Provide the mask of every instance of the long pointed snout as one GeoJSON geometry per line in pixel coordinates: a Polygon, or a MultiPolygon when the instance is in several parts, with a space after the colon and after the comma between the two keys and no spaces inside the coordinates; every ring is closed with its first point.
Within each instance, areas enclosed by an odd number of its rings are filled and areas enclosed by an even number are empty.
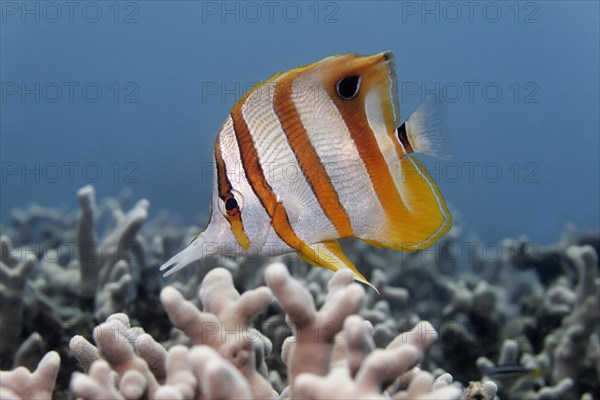
{"type": "Polygon", "coordinates": [[[213,256],[238,256],[242,254],[242,249],[232,233],[229,225],[221,215],[213,215],[210,222],[204,231],[197,236],[187,247],[177,254],[172,257],[160,267],[160,271],[164,271],[164,277],[168,276],[194,262],[213,256]]]}
{"type": "Polygon", "coordinates": [[[160,267],[160,271],[165,271],[164,276],[166,277],[183,268],[193,262],[204,259],[212,255],[216,255],[218,251],[217,247],[206,242],[204,235],[201,234],[183,250],[172,257],[160,267]]]}

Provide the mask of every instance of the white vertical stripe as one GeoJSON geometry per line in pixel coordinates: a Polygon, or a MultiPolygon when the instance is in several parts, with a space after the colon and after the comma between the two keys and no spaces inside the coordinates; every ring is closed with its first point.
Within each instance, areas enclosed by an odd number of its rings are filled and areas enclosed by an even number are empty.
{"type": "Polygon", "coordinates": [[[386,221],[385,213],[379,201],[365,166],[362,161],[355,144],[343,119],[327,92],[321,85],[317,85],[316,74],[312,73],[299,76],[294,82],[293,89],[293,100],[310,141],[329,174],[332,184],[338,195],[340,202],[348,214],[355,236],[367,239],[377,238],[381,235],[381,224],[386,221]]]}
{"type": "Polygon", "coordinates": [[[366,95],[365,102],[365,110],[369,127],[373,132],[377,142],[378,147],[386,162],[389,171],[394,181],[396,190],[399,194],[404,204],[409,211],[412,211],[409,203],[403,195],[402,186],[403,188],[403,176],[400,162],[392,140],[386,130],[385,122],[381,108],[381,101],[378,90],[374,88],[366,95]]]}
{"type": "MultiPolygon", "coordinates": [[[[271,220],[269,216],[246,178],[240,156],[240,152],[234,130],[233,121],[229,115],[218,136],[223,161],[225,165],[227,176],[233,189],[240,193],[244,199],[244,203],[241,214],[244,230],[251,243],[250,252],[256,252],[257,248],[262,248],[269,237],[269,230],[271,230],[271,220]]],[[[275,245],[286,245],[280,240],[277,244],[277,237],[268,239],[276,242],[275,245]]]]}
{"type": "Polygon", "coordinates": [[[273,107],[274,85],[266,90],[257,90],[250,95],[242,107],[242,114],[256,148],[265,177],[279,201],[283,204],[292,228],[298,237],[309,244],[337,238],[337,231],[322,209],[315,194],[307,181],[289,144],[273,107]]]}

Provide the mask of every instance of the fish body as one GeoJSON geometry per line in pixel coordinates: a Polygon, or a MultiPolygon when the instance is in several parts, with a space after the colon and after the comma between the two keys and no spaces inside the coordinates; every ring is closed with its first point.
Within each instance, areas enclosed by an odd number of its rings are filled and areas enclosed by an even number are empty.
{"type": "Polygon", "coordinates": [[[167,261],[161,268],[169,274],[192,262],[214,254],[237,256],[252,254],[276,255],[295,252],[311,264],[337,270],[348,267],[358,281],[369,283],[343,253],[336,239],[358,238],[375,246],[410,251],[421,249],[431,245],[451,227],[451,216],[436,184],[412,153],[419,152],[436,155],[444,149],[437,140],[439,117],[435,105],[424,103],[404,124],[400,124],[394,61],[391,51],[371,56],[362,56],[354,54],[338,55],[276,75],[247,92],[234,106],[218,134],[214,149],[214,184],[210,222],[207,227],[187,248],[167,261]]]}
{"type": "Polygon", "coordinates": [[[511,381],[519,379],[523,377],[529,377],[533,379],[537,379],[542,376],[542,372],[540,368],[530,368],[517,364],[511,364],[507,365],[504,365],[493,367],[489,369],[484,374],[494,380],[503,381],[511,381]]]}

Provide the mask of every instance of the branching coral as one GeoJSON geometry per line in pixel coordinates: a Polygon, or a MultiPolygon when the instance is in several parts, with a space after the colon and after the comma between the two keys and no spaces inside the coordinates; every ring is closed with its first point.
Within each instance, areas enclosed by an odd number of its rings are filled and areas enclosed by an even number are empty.
{"type": "Polygon", "coordinates": [[[81,271],[81,298],[95,297],[95,314],[97,319],[102,320],[109,315],[122,309],[132,277],[126,260],[128,251],[135,248],[136,236],[147,217],[148,201],[144,199],[139,201],[126,215],[119,208],[113,211],[115,229],[99,242],[95,238],[95,226],[94,222],[95,204],[95,193],[93,187],[87,186],[79,190],[78,195],[81,210],[78,229],[79,239],[78,252],[81,271]]]}
{"type": "MultiPolygon", "coordinates": [[[[525,376],[520,380],[510,380],[502,383],[508,385],[508,392],[514,397],[525,399],[561,398],[572,397],[580,385],[579,391],[598,388],[599,370],[598,360],[600,356],[598,341],[598,330],[600,319],[600,303],[597,254],[592,246],[572,246],[566,249],[566,255],[575,266],[578,272],[578,283],[574,289],[569,286],[568,281],[562,281],[548,290],[546,300],[542,307],[551,315],[562,317],[562,325],[545,338],[544,349],[537,355],[523,353],[520,362],[532,371],[539,371],[540,377],[525,376]],[[544,380],[550,382],[551,386],[544,386],[544,380]],[[587,380],[581,377],[588,376],[587,380]]],[[[514,365],[519,363],[517,342],[508,340],[504,342],[498,362],[499,365],[514,365]]],[[[495,365],[487,358],[480,358],[477,363],[481,371],[491,370],[495,365]]]]}
{"type": "MultiPolygon", "coordinates": [[[[358,311],[364,296],[364,290],[354,282],[350,271],[338,271],[330,281],[328,295],[321,309],[317,311],[309,292],[290,276],[283,264],[273,264],[266,269],[266,280],[286,314],[294,335],[284,343],[284,359],[288,364],[291,398],[329,399],[334,398],[385,398],[382,388],[385,383],[390,383],[414,367],[437,336],[432,326],[426,323],[419,324],[412,330],[399,336],[390,343],[386,350],[376,349],[369,328],[359,316],[350,316],[358,311]],[[343,335],[339,333],[345,320],[343,335]]],[[[406,390],[396,394],[395,398],[401,399],[416,398],[456,398],[461,394],[458,388],[441,388],[432,393],[433,379],[426,372],[413,375],[406,390]]]]}
{"type": "Polygon", "coordinates": [[[139,328],[130,328],[128,318],[122,314],[114,314],[104,323],[94,329],[94,338],[97,348],[81,337],[74,337],[71,343],[71,348],[83,367],[87,370],[87,374],[75,373],[70,384],[72,392],[84,399],[133,399],[146,398],[150,399],[249,398],[253,396],[249,383],[239,370],[209,346],[203,345],[195,346],[191,349],[180,345],[173,346],[168,352],[149,335],[139,328]]]}
{"type": "Polygon", "coordinates": [[[169,287],[165,288],[161,294],[161,298],[170,319],[174,325],[186,333],[194,345],[207,345],[217,350],[219,354],[236,366],[247,380],[255,398],[274,398],[274,393],[270,385],[266,380],[256,369],[256,352],[261,350],[270,349],[270,341],[256,330],[249,329],[250,319],[268,305],[272,298],[269,290],[263,287],[248,291],[240,295],[234,288],[231,274],[223,268],[217,268],[208,273],[204,280],[199,294],[204,308],[204,312],[199,311],[193,304],[183,299],[180,293],[169,287]]]}
{"type": "Polygon", "coordinates": [[[229,398],[238,396],[260,398],[275,398],[276,394],[266,380],[258,371],[256,353],[269,350],[268,339],[249,327],[250,319],[271,301],[270,291],[263,287],[240,295],[233,286],[231,274],[222,268],[217,268],[209,273],[204,280],[199,294],[206,311],[200,311],[192,303],[185,300],[175,289],[168,287],[164,289],[161,298],[172,322],[188,336],[194,346],[190,352],[183,346],[173,346],[168,352],[140,328],[131,328],[127,317],[123,314],[112,315],[94,330],[95,347],[81,336],[74,337],[69,346],[89,375],[78,374],[73,377],[71,388],[76,394],[84,398],[116,395],[127,398],[168,398],[175,394],[183,398],[195,398],[200,395],[209,398],[229,398]],[[115,382],[107,387],[106,382],[115,382]]]}
{"type": "Polygon", "coordinates": [[[415,367],[436,337],[435,331],[429,323],[420,323],[411,331],[400,335],[385,349],[373,349],[373,341],[361,317],[354,316],[346,319],[343,334],[345,353],[343,358],[334,364],[325,377],[305,372],[298,376],[295,384],[296,388],[294,392],[299,398],[320,399],[344,399],[389,398],[390,394],[395,399],[454,399],[459,397],[461,389],[448,385],[453,379],[448,375],[434,383],[434,379],[429,373],[421,371],[415,367]],[[388,386],[389,390],[383,390],[388,386]]]}
{"type": "MultiPolygon", "coordinates": [[[[104,360],[116,374],[115,380],[120,392],[127,398],[140,398],[142,394],[146,392],[154,393],[159,385],[156,376],[164,376],[164,363],[166,356],[166,351],[139,328],[130,328],[129,319],[123,314],[114,314],[108,318],[106,322],[96,327],[93,334],[97,348],[86,341],[83,337],[77,336],[72,339],[70,348],[83,366],[90,365],[90,371],[95,371],[94,378],[107,369],[97,362],[104,360]]],[[[81,396],[91,382],[87,377],[80,375],[73,378],[71,387],[75,393],[81,396]]]]}
{"type": "Polygon", "coordinates": [[[499,398],[541,399],[576,398],[591,400],[598,389],[598,361],[598,263],[594,248],[600,247],[600,235],[571,236],[555,246],[539,247],[536,255],[522,241],[503,241],[499,247],[501,256],[491,259],[475,253],[460,271],[460,259],[447,256],[457,249],[460,229],[454,229],[429,250],[408,254],[364,247],[360,242],[344,242],[348,253],[380,293],[355,283],[351,274],[307,267],[300,259],[286,256],[272,260],[212,258],[194,265],[165,281],[156,268],[195,235],[199,228],[178,226],[166,213],[146,224],[148,201],[142,200],[129,208],[130,194],[96,203],[93,187],[79,190],[80,215],[37,206],[15,213],[14,226],[3,231],[0,271],[2,369],[25,365],[32,370],[46,351],[56,349],[61,359],[50,351],[32,374],[21,368],[0,373],[1,398],[49,397],[54,385],[54,397],[163,399],[248,398],[388,398],[403,399],[456,398],[461,392],[464,399],[493,399],[497,388],[499,398]],[[493,368],[515,364],[541,373],[541,377],[493,382],[485,375],[493,368]],[[591,243],[592,247],[570,247],[572,243],[591,243]],[[552,273],[541,277],[547,265],[552,273]],[[24,380],[38,387],[18,384],[24,380]]]}
{"type": "Polygon", "coordinates": [[[545,350],[540,356],[542,362],[550,363],[551,369],[551,380],[555,385],[567,378],[577,380],[586,369],[594,372],[596,383],[600,375],[598,361],[600,354],[598,350],[598,325],[600,321],[600,283],[598,279],[598,257],[594,249],[590,246],[577,247],[573,246],[567,249],[567,255],[577,268],[579,276],[578,284],[574,291],[575,302],[570,313],[562,319],[562,328],[554,332],[546,338],[545,350]]]}
{"type": "Polygon", "coordinates": [[[321,310],[317,312],[311,294],[291,277],[283,264],[273,264],[266,269],[266,280],[274,295],[287,315],[287,320],[294,333],[293,337],[287,339],[283,349],[284,361],[287,361],[291,385],[299,374],[307,372],[323,375],[327,372],[332,349],[332,341],[337,332],[341,330],[344,318],[358,311],[364,294],[363,288],[357,284],[353,283],[353,275],[345,271],[335,274],[329,284],[329,290],[327,298],[321,310]]]}
{"type": "Polygon", "coordinates": [[[33,270],[35,263],[35,256],[31,254],[25,254],[21,259],[13,253],[12,246],[9,239],[3,235],[0,239],[1,251],[0,270],[0,358],[7,359],[8,354],[12,352],[19,344],[22,330],[22,323],[24,303],[24,291],[27,279],[33,270]]]}
{"type": "MultiPolygon", "coordinates": [[[[71,350],[87,373],[74,373],[70,386],[72,393],[84,399],[132,399],[276,398],[277,394],[261,373],[265,355],[270,352],[270,341],[249,326],[251,318],[266,307],[272,299],[271,290],[262,287],[240,294],[234,289],[231,273],[219,267],[205,276],[199,295],[205,310],[201,311],[173,288],[164,288],[161,298],[171,321],[189,337],[192,348],[176,345],[167,350],[140,328],[132,327],[126,314],[114,314],[93,330],[94,345],[81,336],[75,336],[70,343],[71,350]]],[[[288,272],[284,265],[275,263],[266,269],[267,281],[280,305],[287,313],[295,335],[287,343],[288,378],[293,390],[283,392],[295,398],[360,398],[393,395],[395,399],[452,399],[458,397],[460,390],[449,385],[452,380],[449,375],[434,382],[430,374],[419,370],[416,365],[438,335],[431,325],[423,322],[397,337],[384,349],[376,349],[373,342],[371,325],[355,314],[359,310],[365,289],[353,282],[352,274],[342,271],[335,274],[328,284],[329,291],[322,307],[317,311],[312,296],[288,272]]]]}
{"type": "Polygon", "coordinates": [[[52,398],[52,393],[60,365],[60,356],[55,352],[49,352],[43,357],[35,371],[31,372],[23,367],[19,367],[11,371],[0,371],[0,398],[8,400],[21,400],[35,399],[43,400],[52,398]]]}

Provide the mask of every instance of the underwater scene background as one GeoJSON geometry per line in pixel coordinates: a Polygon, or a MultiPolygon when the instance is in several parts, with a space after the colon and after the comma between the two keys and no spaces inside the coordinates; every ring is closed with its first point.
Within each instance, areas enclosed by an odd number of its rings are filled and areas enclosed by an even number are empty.
{"type": "Polygon", "coordinates": [[[4,1],[0,1],[0,184],[1,263],[0,268],[0,393],[2,398],[333,398],[549,398],[598,399],[600,363],[598,253],[600,249],[600,7],[598,2],[526,1],[411,1],[237,2],[205,1],[4,1]],[[373,248],[356,241],[343,242],[347,255],[380,292],[351,282],[346,275],[309,267],[296,256],[236,259],[213,258],[164,279],[157,267],[185,246],[207,222],[212,186],[212,163],[214,138],[234,103],[255,84],[277,73],[339,53],[373,54],[388,50],[395,54],[401,117],[404,121],[428,95],[449,105],[447,128],[453,143],[452,160],[418,156],[438,183],[454,217],[454,228],[430,249],[411,254],[373,248]]]}

